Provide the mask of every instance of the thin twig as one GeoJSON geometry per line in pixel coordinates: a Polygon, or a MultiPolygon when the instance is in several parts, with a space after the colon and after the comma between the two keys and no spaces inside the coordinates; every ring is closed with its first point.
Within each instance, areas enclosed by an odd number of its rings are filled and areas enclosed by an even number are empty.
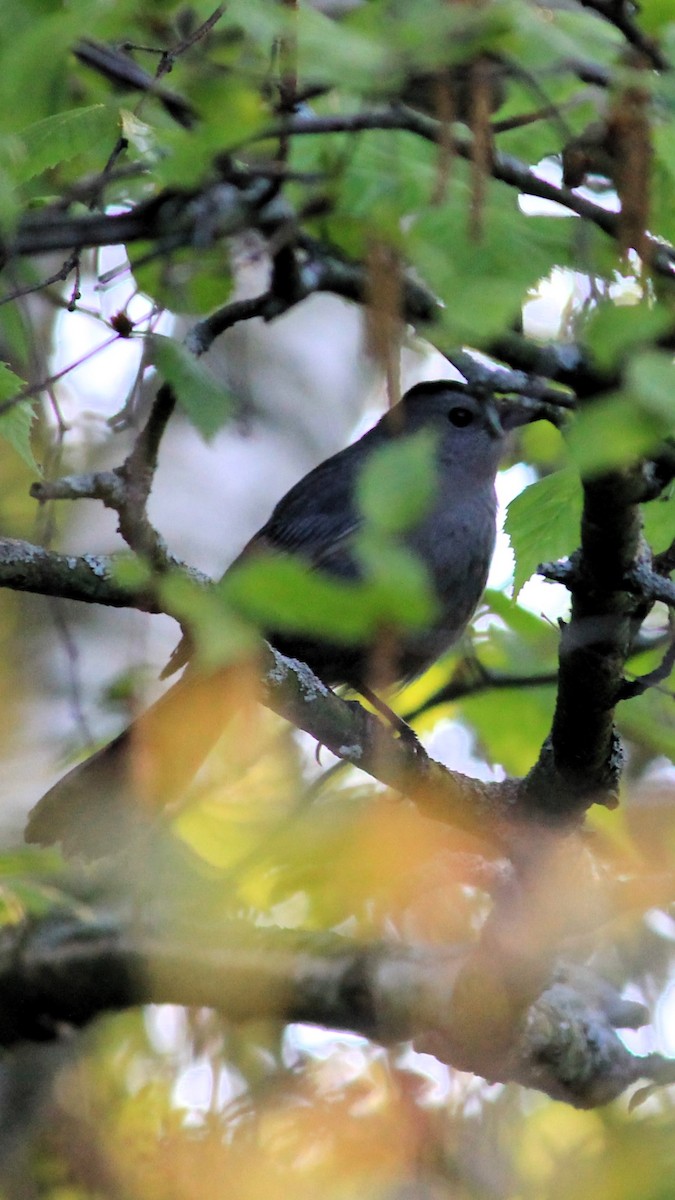
{"type": "Polygon", "coordinates": [[[640,11],[634,4],[627,4],[625,0],[580,0],[582,6],[591,9],[621,33],[627,42],[645,58],[653,69],[660,71],[670,70],[670,63],[657,43],[640,29],[633,16],[633,11],[640,11]]]}

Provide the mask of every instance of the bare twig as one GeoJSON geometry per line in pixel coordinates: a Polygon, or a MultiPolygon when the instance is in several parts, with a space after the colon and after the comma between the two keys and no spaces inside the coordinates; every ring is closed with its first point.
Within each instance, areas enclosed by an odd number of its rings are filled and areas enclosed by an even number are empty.
{"type": "Polygon", "coordinates": [[[193,108],[184,98],[160,84],[157,78],[151,75],[142,68],[128,55],[119,50],[87,38],[79,42],[73,52],[80,62],[96,71],[114,84],[121,85],[126,89],[134,89],[154,96],[174,119],[186,129],[192,128],[195,122],[196,116],[193,108]]]}
{"type": "Polygon", "coordinates": [[[121,466],[112,470],[66,477],[52,481],[41,481],[31,486],[31,496],[40,501],[70,499],[97,499],[118,514],[120,533],[132,550],[147,561],[156,572],[162,573],[176,566],[175,560],[168,552],[164,541],[148,520],[146,507],[156,469],[160,442],[175,405],[175,396],[170,386],[164,383],[159,389],[146,425],[140,433],[128,457],[121,466]]]}
{"type": "Polygon", "coordinates": [[[666,71],[670,69],[670,63],[656,41],[642,31],[634,18],[633,13],[640,10],[636,6],[623,0],[581,0],[582,6],[591,9],[621,33],[629,45],[639,52],[647,61],[654,70],[666,71]]]}
{"type": "MultiPolygon", "coordinates": [[[[187,347],[197,355],[206,352],[218,336],[241,321],[257,317],[267,321],[274,319],[314,293],[329,292],[359,303],[365,302],[367,287],[367,272],[360,263],[352,263],[337,257],[333,251],[302,235],[299,240],[302,247],[302,256],[296,258],[291,288],[287,274],[282,294],[272,281],[270,289],[256,297],[232,301],[192,327],[186,338],[187,347]]],[[[402,306],[405,319],[414,324],[433,320],[440,311],[439,302],[429,290],[413,278],[405,277],[402,281],[402,306]]]]}
{"type": "Polygon", "coordinates": [[[555,685],[557,681],[557,671],[547,671],[526,675],[522,674],[498,673],[489,670],[474,657],[461,660],[448,683],[440,688],[413,709],[406,712],[405,720],[409,722],[413,721],[422,714],[437,706],[454,702],[470,696],[493,690],[522,690],[555,685]]]}

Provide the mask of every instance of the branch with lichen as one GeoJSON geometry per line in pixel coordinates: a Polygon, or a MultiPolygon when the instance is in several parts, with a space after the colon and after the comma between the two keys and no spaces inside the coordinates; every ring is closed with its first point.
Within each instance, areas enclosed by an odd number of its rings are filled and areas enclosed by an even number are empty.
{"type": "Polygon", "coordinates": [[[131,452],[120,466],[112,470],[62,477],[53,481],[41,481],[32,485],[30,495],[38,501],[96,499],[117,513],[119,532],[132,551],[156,573],[161,574],[175,567],[178,563],[168,552],[165,544],[147,516],[147,504],[157,466],[160,443],[176,404],[175,394],[169,384],[163,384],[158,390],[148,420],[136,439],[131,452]]]}
{"type": "MultiPolygon", "coordinates": [[[[472,1052],[472,1030],[476,1022],[475,1000],[461,988],[466,950],[386,945],[355,948],[341,937],[225,925],[209,946],[175,935],[159,939],[136,921],[132,929],[116,922],[81,918],[60,913],[23,925],[7,925],[0,932],[0,1044],[6,1048],[32,1039],[43,1042],[60,1036],[64,1028],[81,1028],[101,1014],[147,1003],[167,1003],[214,1008],[232,1022],[255,1019],[310,1023],[351,1030],[388,1044],[406,1040],[453,1066],[476,1071],[495,1081],[516,1081],[579,1107],[590,1108],[609,1102],[640,1078],[664,1085],[675,1080],[675,1064],[657,1054],[637,1058],[625,1047],[615,1029],[644,1024],[648,1015],[641,1005],[623,1000],[610,985],[583,970],[561,968],[528,1008],[516,1039],[507,1051],[486,1038],[479,1058],[472,1052]]],[[[482,1004],[478,1010],[489,1031],[490,1015],[482,1004]]]]}

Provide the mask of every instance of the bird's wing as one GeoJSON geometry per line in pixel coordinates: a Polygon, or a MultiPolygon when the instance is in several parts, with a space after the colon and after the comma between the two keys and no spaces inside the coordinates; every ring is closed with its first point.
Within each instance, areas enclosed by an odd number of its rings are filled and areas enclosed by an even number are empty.
{"type": "Polygon", "coordinates": [[[252,538],[232,565],[230,571],[252,554],[275,552],[298,553],[308,565],[343,577],[358,578],[358,569],[352,551],[352,539],[362,524],[362,517],[355,503],[353,464],[349,462],[351,446],[345,451],[318,466],[282,497],[267,522],[252,538]]]}
{"type": "MultiPolygon", "coordinates": [[[[228,569],[227,575],[253,556],[278,553],[298,554],[308,565],[344,579],[357,579],[361,573],[353,553],[352,539],[363,523],[354,499],[354,465],[349,460],[354,447],[350,446],[332,458],[320,464],[282,497],[266,523],[249,541],[228,569]]],[[[166,679],[189,662],[191,651],[190,639],[184,636],[174,650],[160,677],[166,679]]]]}

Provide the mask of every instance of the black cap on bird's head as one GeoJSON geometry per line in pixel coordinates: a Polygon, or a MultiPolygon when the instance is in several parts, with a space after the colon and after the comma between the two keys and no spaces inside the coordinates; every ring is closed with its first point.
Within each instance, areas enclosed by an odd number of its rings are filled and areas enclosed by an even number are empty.
{"type": "Polygon", "coordinates": [[[498,401],[493,392],[479,392],[465,381],[451,379],[423,380],[412,386],[404,395],[399,405],[390,410],[392,423],[403,418],[404,427],[411,429],[427,423],[435,413],[448,418],[453,425],[458,428],[470,426],[475,418],[480,418],[485,427],[500,439],[508,432],[537,418],[531,407],[512,397],[500,397],[498,401]]]}
{"type": "Polygon", "coordinates": [[[439,440],[439,461],[448,464],[455,461],[466,474],[476,471],[481,477],[496,473],[507,435],[511,430],[532,420],[535,415],[528,406],[511,399],[497,400],[493,394],[478,393],[463,381],[442,379],[419,382],[409,389],[402,398],[380,421],[380,428],[389,436],[414,433],[418,430],[430,428],[436,430],[439,440]]]}

